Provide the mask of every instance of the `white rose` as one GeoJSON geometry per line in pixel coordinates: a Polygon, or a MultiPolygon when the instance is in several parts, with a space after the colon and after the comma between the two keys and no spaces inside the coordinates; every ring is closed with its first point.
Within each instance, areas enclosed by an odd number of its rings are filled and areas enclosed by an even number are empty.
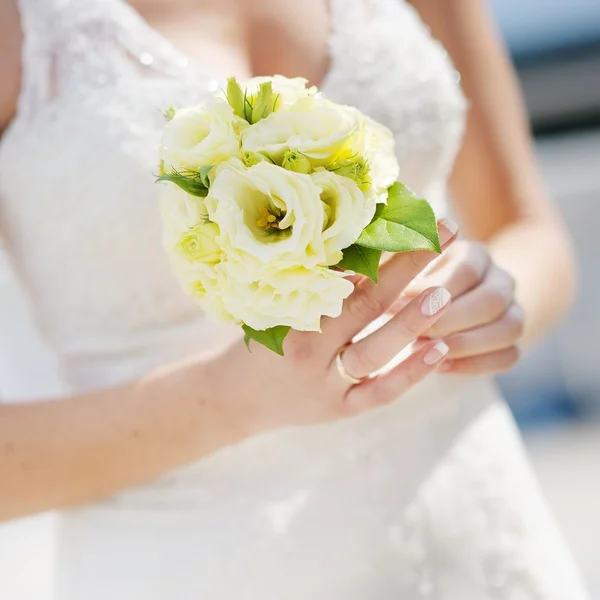
{"type": "Polygon", "coordinates": [[[327,260],[326,264],[335,266],[342,258],[342,250],[354,243],[371,220],[375,212],[376,206],[376,197],[371,193],[365,193],[361,191],[356,182],[347,177],[340,176],[325,170],[321,170],[310,176],[320,190],[320,196],[325,208],[326,218],[324,224],[322,237],[324,241],[327,260]]]}
{"type": "Polygon", "coordinates": [[[196,170],[204,166],[213,165],[239,155],[239,131],[248,124],[234,114],[232,108],[225,102],[216,100],[210,103],[178,110],[172,120],[167,123],[163,135],[160,147],[160,158],[164,163],[166,171],[170,171],[171,167],[196,170]]]}
{"type": "Polygon", "coordinates": [[[322,98],[306,98],[298,101],[289,110],[275,112],[242,131],[241,136],[243,150],[266,155],[280,165],[287,150],[296,150],[310,159],[313,166],[326,166],[337,160],[348,158],[353,154],[361,129],[361,116],[359,112],[351,108],[337,105],[322,98]]]}
{"type": "Polygon", "coordinates": [[[338,317],[341,313],[343,302],[352,292],[354,288],[353,284],[345,278],[343,273],[324,267],[319,267],[308,269],[300,267],[278,270],[267,270],[258,280],[242,263],[228,262],[222,265],[220,284],[220,298],[226,311],[253,328],[261,330],[280,325],[286,325],[301,331],[320,331],[321,316],[338,317]]]}
{"type": "Polygon", "coordinates": [[[368,163],[372,187],[380,202],[387,198],[387,189],[398,180],[399,172],[399,167],[394,147],[395,141],[393,134],[388,128],[363,115],[363,133],[360,151],[368,163]]]}
{"type": "Polygon", "coordinates": [[[175,245],[184,231],[207,219],[208,212],[203,199],[189,194],[174,184],[170,183],[165,183],[161,185],[160,204],[160,208],[163,225],[163,243],[166,245],[175,245]]]}
{"type": "Polygon", "coordinates": [[[206,311],[222,322],[238,322],[225,310],[218,293],[218,278],[217,267],[224,257],[222,249],[218,242],[220,232],[217,224],[207,221],[208,213],[202,199],[188,194],[173,184],[165,184],[161,195],[160,204],[163,226],[163,245],[169,258],[174,275],[186,293],[190,294],[206,311]]]}
{"type": "Polygon", "coordinates": [[[325,254],[322,233],[324,210],[319,188],[312,182],[310,176],[292,172],[263,161],[245,170],[238,161],[234,163],[223,163],[216,168],[209,194],[205,200],[211,221],[217,224],[220,230],[220,242],[228,256],[233,256],[248,268],[266,265],[270,268],[282,268],[300,265],[310,267],[324,262],[325,254]]]}
{"type": "Polygon", "coordinates": [[[277,110],[288,108],[302,98],[310,97],[315,95],[317,91],[316,87],[306,87],[307,80],[300,77],[292,78],[288,78],[281,75],[276,75],[271,77],[265,76],[254,77],[246,81],[242,87],[245,87],[249,95],[253,95],[258,92],[260,84],[271,81],[274,94],[278,96],[277,110]]]}
{"type": "Polygon", "coordinates": [[[210,232],[206,231],[207,237],[201,239],[195,249],[195,255],[198,256],[200,248],[205,247],[208,251],[207,256],[210,260],[193,260],[191,256],[186,256],[180,247],[171,246],[166,248],[169,256],[172,270],[175,277],[184,291],[196,301],[205,313],[217,321],[225,323],[240,324],[241,321],[228,311],[223,303],[219,273],[223,263],[215,261],[218,255],[220,260],[223,254],[219,255],[213,252],[219,247],[215,243],[215,238],[209,239],[210,232]]]}
{"type": "Polygon", "coordinates": [[[185,292],[189,294],[198,304],[206,315],[218,322],[239,325],[243,322],[234,314],[229,311],[223,301],[223,288],[219,276],[219,272],[223,263],[211,267],[200,263],[195,265],[185,264],[181,262],[173,262],[172,268],[175,275],[185,292]]]}

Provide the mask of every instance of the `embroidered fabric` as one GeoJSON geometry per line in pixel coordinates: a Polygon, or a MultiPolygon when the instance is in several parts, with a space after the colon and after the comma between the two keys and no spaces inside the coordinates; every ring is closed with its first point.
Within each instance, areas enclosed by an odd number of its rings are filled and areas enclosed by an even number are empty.
{"type": "MultiPolygon", "coordinates": [[[[106,501],[63,514],[59,531],[58,600],[234,598],[239,599],[387,600],[393,598],[582,600],[587,597],[526,464],[513,423],[492,386],[487,381],[433,378],[389,407],[346,421],[318,427],[284,430],[253,438],[139,488],[127,490],[106,501]]],[[[207,321],[174,282],[160,244],[160,228],[153,177],[164,106],[198,103],[220,85],[151,28],[122,0],[19,0],[24,33],[23,84],[18,115],[0,143],[0,210],[11,259],[28,291],[40,329],[60,359],[66,384],[74,393],[130,381],[160,365],[226,341],[238,333],[207,321]]],[[[412,7],[400,0],[331,0],[331,66],[321,90],[332,99],[356,106],[393,129],[402,178],[444,212],[447,179],[463,133],[466,105],[457,74],[442,47],[432,38],[412,7]]]]}

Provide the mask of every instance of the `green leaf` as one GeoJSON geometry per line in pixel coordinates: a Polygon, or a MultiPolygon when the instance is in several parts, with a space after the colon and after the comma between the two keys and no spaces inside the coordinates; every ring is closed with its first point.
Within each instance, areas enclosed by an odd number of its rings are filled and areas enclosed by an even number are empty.
{"type": "Polygon", "coordinates": [[[198,171],[191,171],[179,172],[173,168],[171,173],[160,175],[156,181],[167,181],[175,184],[191,195],[202,197],[207,197],[210,183],[208,178],[208,174],[213,166],[207,166],[198,171]]]}
{"type": "Polygon", "coordinates": [[[251,339],[261,344],[281,356],[284,356],[283,343],[287,335],[292,328],[288,326],[278,326],[266,329],[267,330],[255,330],[244,324],[242,328],[245,334],[245,343],[249,348],[249,342],[251,339]]]}
{"type": "Polygon", "coordinates": [[[441,252],[436,219],[432,208],[426,200],[417,196],[413,191],[403,184],[397,182],[390,187],[388,194],[388,203],[378,210],[374,219],[363,231],[356,243],[365,247],[393,252],[401,252],[417,250],[427,250],[437,252],[441,252]]]}
{"type": "Polygon", "coordinates": [[[208,166],[201,167],[199,171],[197,176],[201,183],[208,189],[210,185],[209,175],[211,170],[213,169],[213,165],[206,165],[208,166]]]}
{"type": "Polygon", "coordinates": [[[385,203],[379,203],[376,205],[376,209],[373,217],[371,221],[372,222],[379,218],[384,209],[385,209],[386,205],[385,203]]]}
{"type": "Polygon", "coordinates": [[[378,278],[379,264],[382,252],[381,250],[364,247],[354,244],[343,250],[343,258],[336,266],[342,269],[356,272],[365,275],[378,284],[378,278]]]}
{"type": "Polygon", "coordinates": [[[232,108],[235,115],[244,119],[245,117],[245,97],[240,86],[235,77],[230,77],[227,81],[226,97],[229,104],[232,108]]]}

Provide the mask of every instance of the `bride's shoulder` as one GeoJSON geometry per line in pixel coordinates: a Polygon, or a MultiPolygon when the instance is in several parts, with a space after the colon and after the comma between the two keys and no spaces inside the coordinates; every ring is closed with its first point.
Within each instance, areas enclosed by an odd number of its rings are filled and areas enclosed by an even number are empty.
{"type": "Polygon", "coordinates": [[[0,135],[14,115],[20,88],[21,74],[21,54],[22,36],[19,15],[15,0],[0,0],[0,135]]]}

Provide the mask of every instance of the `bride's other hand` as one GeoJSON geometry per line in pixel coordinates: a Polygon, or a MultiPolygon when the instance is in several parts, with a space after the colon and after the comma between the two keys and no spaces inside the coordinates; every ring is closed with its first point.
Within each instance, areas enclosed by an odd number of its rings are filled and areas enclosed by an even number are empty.
{"type": "MultiPolygon", "coordinates": [[[[546,189],[537,166],[524,103],[520,96],[514,72],[485,2],[469,0],[434,2],[427,0],[410,0],[431,28],[432,35],[444,45],[461,77],[461,85],[469,104],[464,140],[450,178],[454,214],[458,216],[465,238],[485,243],[495,263],[512,275],[516,283],[516,295],[527,317],[519,345],[526,348],[534,344],[563,317],[574,296],[577,277],[576,261],[567,230],[546,189]]],[[[497,362],[498,354],[490,360],[468,340],[474,337],[459,334],[451,351],[457,358],[452,359],[453,369],[467,369],[471,372],[491,372],[505,368],[505,364],[497,362]],[[462,354],[469,346],[473,361],[462,354]],[[461,349],[456,346],[459,339],[466,343],[461,349]]],[[[512,321],[508,328],[489,329],[477,339],[494,347],[500,345],[499,330],[502,336],[514,327],[512,346],[520,327],[512,321]]],[[[504,351],[502,358],[515,361],[515,348],[504,351]]],[[[515,321],[519,321],[518,308],[507,313],[515,321]]],[[[458,300],[453,309],[458,310],[458,300]]]]}
{"type": "Polygon", "coordinates": [[[478,242],[457,241],[429,271],[411,285],[410,296],[430,286],[445,286],[453,296],[452,307],[427,331],[427,338],[443,339],[449,348],[448,357],[440,368],[440,372],[467,374],[482,374],[506,371],[517,362],[519,355],[518,345],[524,329],[524,316],[522,308],[515,300],[515,284],[512,276],[494,263],[486,245],[478,242]]]}
{"type": "MultiPolygon", "coordinates": [[[[370,374],[381,369],[400,352],[433,326],[449,309],[451,296],[443,287],[433,286],[424,290],[382,327],[352,344],[354,337],[387,310],[402,291],[437,255],[430,252],[420,251],[395,255],[381,267],[379,284],[375,284],[366,277],[358,281],[353,294],[346,300],[340,318],[323,320],[321,333],[291,331],[284,344],[285,356],[279,357],[263,347],[251,342],[251,353],[240,343],[231,348],[215,363],[211,363],[209,388],[238,421],[243,414],[242,422],[253,431],[283,426],[327,421],[345,417],[391,402],[438,368],[447,352],[447,346],[438,340],[429,340],[397,367],[384,375],[370,378],[370,374]],[[234,364],[236,377],[228,377],[234,364]]],[[[450,220],[439,223],[442,249],[448,248],[456,236],[457,228],[450,220]]]]}

